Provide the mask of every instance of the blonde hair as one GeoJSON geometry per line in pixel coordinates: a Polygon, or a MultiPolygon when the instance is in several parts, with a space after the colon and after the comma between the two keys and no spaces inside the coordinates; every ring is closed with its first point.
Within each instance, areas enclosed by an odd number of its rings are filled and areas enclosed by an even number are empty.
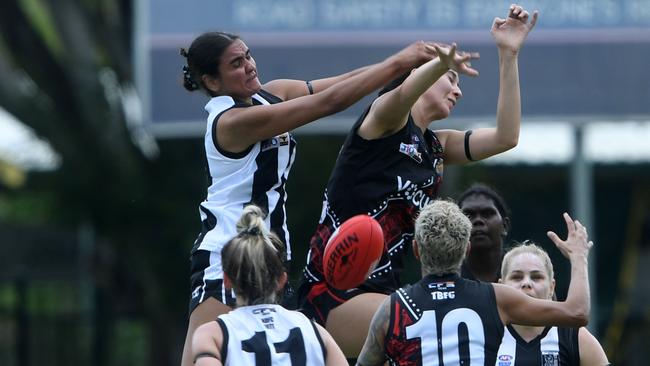
{"type": "Polygon", "coordinates": [[[554,278],[554,271],[552,262],[548,254],[544,249],[533,242],[528,240],[518,244],[507,252],[503,257],[501,271],[501,278],[505,279],[507,274],[508,274],[512,259],[521,254],[525,254],[526,253],[534,255],[541,259],[544,265],[549,281],[554,278]]]}
{"type": "Polygon", "coordinates": [[[457,205],[451,201],[438,199],[426,205],[421,211],[416,220],[414,238],[418,245],[423,274],[434,274],[439,275],[447,273],[458,273],[462,262],[466,254],[470,236],[472,224],[457,205]]]}
{"type": "Polygon", "coordinates": [[[225,245],[221,253],[223,271],[230,279],[237,298],[237,305],[242,306],[258,304],[279,303],[281,290],[277,288],[279,281],[285,271],[284,262],[286,258],[285,246],[279,238],[267,229],[264,220],[265,214],[258,206],[250,205],[245,207],[243,212],[237,224],[237,230],[238,234],[225,245]]]}

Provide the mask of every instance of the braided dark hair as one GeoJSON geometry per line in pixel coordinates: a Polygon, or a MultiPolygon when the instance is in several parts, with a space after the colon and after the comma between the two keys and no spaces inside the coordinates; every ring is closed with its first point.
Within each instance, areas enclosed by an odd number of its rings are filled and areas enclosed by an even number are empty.
{"type": "Polygon", "coordinates": [[[237,35],[223,32],[208,32],[199,36],[193,41],[188,50],[184,48],[180,48],[180,55],[186,58],[187,64],[183,66],[183,87],[189,91],[194,91],[202,88],[209,96],[217,96],[205,86],[202,80],[202,75],[208,75],[215,77],[219,77],[219,65],[222,55],[226,48],[239,38],[237,35]]]}

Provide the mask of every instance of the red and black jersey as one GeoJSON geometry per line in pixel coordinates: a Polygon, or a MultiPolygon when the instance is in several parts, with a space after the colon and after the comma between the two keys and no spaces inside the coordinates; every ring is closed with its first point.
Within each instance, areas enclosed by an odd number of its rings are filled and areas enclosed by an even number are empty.
{"type": "Polygon", "coordinates": [[[385,340],[385,352],[389,364],[404,366],[426,365],[431,366],[454,365],[491,366],[495,365],[500,342],[503,336],[504,328],[498,313],[494,291],[491,284],[463,279],[454,273],[446,276],[427,276],[413,285],[400,289],[390,296],[390,318],[388,330],[385,340]]]}
{"type": "Polygon", "coordinates": [[[368,214],[379,222],[384,232],[385,248],[379,263],[361,289],[388,294],[394,291],[401,285],[399,275],[403,268],[403,260],[413,237],[415,219],[421,208],[436,197],[442,180],[443,166],[443,148],[435,133],[428,129],[423,132],[414,122],[410,114],[404,127],[393,135],[373,140],[365,140],[356,133],[366,115],[367,110],[352,128],[340,152],[326,190],[320,222],[310,242],[310,252],[304,272],[303,284],[307,286],[323,282],[322,253],[331,234],[347,219],[358,214],[368,214]]]}

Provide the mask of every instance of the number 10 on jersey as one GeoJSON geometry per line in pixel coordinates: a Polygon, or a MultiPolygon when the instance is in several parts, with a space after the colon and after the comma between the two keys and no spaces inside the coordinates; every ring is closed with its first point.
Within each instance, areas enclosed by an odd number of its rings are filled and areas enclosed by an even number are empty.
{"type": "Polygon", "coordinates": [[[439,366],[444,365],[469,365],[484,365],[484,348],[485,342],[483,324],[479,316],[475,311],[465,308],[459,308],[448,312],[443,318],[439,328],[435,310],[424,311],[420,319],[405,328],[407,339],[414,339],[419,338],[421,343],[421,357],[423,365],[439,366]],[[462,324],[467,330],[467,338],[458,331],[462,324]]]}

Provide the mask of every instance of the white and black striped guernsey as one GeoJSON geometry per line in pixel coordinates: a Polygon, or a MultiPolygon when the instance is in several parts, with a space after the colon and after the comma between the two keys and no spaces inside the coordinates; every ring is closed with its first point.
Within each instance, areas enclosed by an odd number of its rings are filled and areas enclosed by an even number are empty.
{"type": "Polygon", "coordinates": [[[505,329],[502,341],[498,353],[496,366],[579,366],[580,364],[578,337],[579,328],[546,327],[541,334],[529,342],[526,342],[516,331],[510,324],[505,329]]]}
{"type": "MultiPolygon", "coordinates": [[[[247,103],[225,96],[211,98],[204,108],[209,113],[204,143],[206,154],[209,184],[206,200],[201,203],[199,208],[203,229],[193,246],[192,253],[199,249],[219,253],[226,242],[236,235],[236,223],[240,217],[245,206],[252,203],[257,205],[267,212],[266,224],[287,246],[288,260],[291,256],[289,235],[286,222],[285,204],[286,200],[285,184],[295,157],[296,144],[291,133],[286,133],[254,144],[241,153],[233,154],[219,148],[216,139],[216,125],[220,116],[229,109],[250,107],[247,103]]],[[[265,105],[281,102],[281,99],[267,92],[261,90],[252,97],[253,105],[265,105]]],[[[218,267],[211,278],[222,278],[221,263],[215,263],[218,267]]]]}
{"type": "Polygon", "coordinates": [[[288,310],[278,305],[255,305],[237,308],[229,313],[220,316],[217,320],[223,332],[223,340],[221,356],[225,366],[236,365],[264,366],[269,365],[287,366],[296,365],[325,365],[326,353],[324,343],[313,322],[299,312],[288,310]]]}

